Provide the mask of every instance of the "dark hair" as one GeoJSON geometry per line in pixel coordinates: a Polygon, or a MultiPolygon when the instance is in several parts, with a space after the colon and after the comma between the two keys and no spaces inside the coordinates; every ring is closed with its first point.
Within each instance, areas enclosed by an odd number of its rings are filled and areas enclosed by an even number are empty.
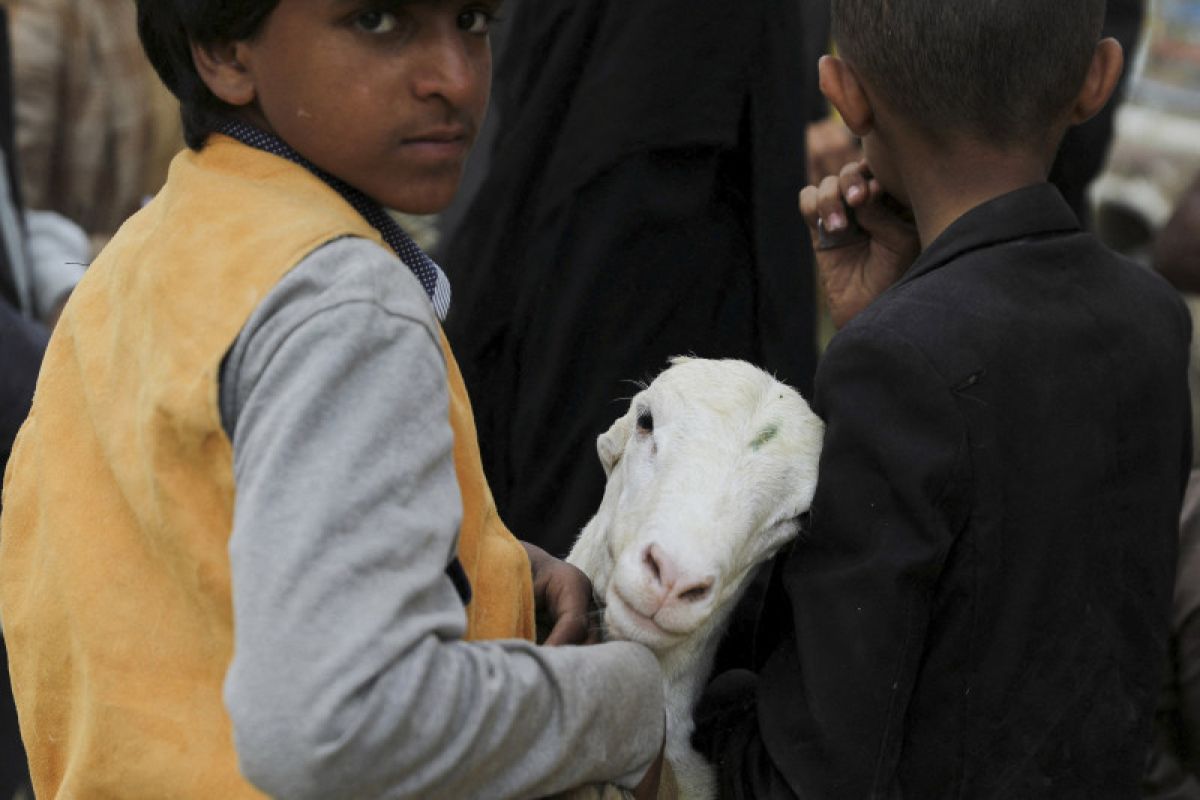
{"type": "Polygon", "coordinates": [[[212,44],[250,39],[256,34],[280,0],[137,0],[138,33],[147,56],[161,79],[180,102],[185,142],[193,149],[200,149],[208,134],[233,115],[233,108],[216,97],[202,80],[194,65],[191,44],[212,44]]]}
{"type": "Polygon", "coordinates": [[[1103,25],[1106,0],[832,0],[834,38],[840,52],[892,110],[936,137],[939,133],[974,135],[1004,145],[1040,137],[1067,108],[1082,87],[1103,25]]]}

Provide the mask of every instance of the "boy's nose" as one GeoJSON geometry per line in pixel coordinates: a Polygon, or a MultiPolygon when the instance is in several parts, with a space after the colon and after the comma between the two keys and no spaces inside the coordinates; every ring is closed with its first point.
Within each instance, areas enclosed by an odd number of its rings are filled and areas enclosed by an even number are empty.
{"type": "MultiPolygon", "coordinates": [[[[490,67],[490,55],[482,56],[466,44],[460,31],[453,29],[430,37],[422,54],[421,63],[414,77],[414,93],[421,98],[443,97],[452,106],[458,108],[469,105],[481,91],[487,93],[486,85],[490,67]]],[[[482,53],[490,53],[485,47],[482,53]]]]}

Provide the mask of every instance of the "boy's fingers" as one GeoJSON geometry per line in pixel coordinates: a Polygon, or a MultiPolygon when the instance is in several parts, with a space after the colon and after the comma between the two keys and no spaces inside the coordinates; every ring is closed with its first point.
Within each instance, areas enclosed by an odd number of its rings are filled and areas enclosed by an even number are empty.
{"type": "Polygon", "coordinates": [[[840,192],[849,206],[853,207],[860,207],[870,200],[870,193],[867,176],[865,175],[862,162],[848,164],[842,169],[839,176],[840,192]]]}
{"type": "Polygon", "coordinates": [[[799,199],[799,207],[801,215],[805,222],[814,233],[816,232],[818,223],[818,208],[817,204],[818,196],[818,191],[816,187],[811,185],[806,187],[800,192],[799,199]]]}
{"type": "Polygon", "coordinates": [[[558,617],[544,643],[547,646],[556,646],[586,643],[590,635],[587,615],[569,614],[558,617]]]}
{"type": "Polygon", "coordinates": [[[826,231],[830,233],[837,233],[846,229],[848,225],[848,217],[841,187],[840,176],[829,176],[821,181],[817,189],[817,204],[818,216],[823,223],[826,231]]]}

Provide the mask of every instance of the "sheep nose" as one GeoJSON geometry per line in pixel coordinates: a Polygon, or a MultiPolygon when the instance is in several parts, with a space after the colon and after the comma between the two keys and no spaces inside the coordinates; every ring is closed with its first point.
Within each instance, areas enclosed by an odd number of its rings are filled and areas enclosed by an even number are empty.
{"type": "Polygon", "coordinates": [[[699,578],[681,572],[673,559],[656,544],[650,544],[643,553],[643,561],[654,584],[662,594],[664,602],[675,600],[691,603],[703,600],[708,594],[715,581],[711,576],[699,578]]]}

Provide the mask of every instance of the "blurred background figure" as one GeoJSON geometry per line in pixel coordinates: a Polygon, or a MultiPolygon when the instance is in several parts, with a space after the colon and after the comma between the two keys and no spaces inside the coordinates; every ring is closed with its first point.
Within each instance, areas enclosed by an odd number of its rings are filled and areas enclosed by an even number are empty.
{"type": "MultiPolygon", "coordinates": [[[[1186,211],[1196,202],[1189,199],[1189,187],[1200,172],[1200,0],[1155,0],[1150,4],[1142,43],[1132,67],[1125,100],[1116,114],[1113,142],[1106,165],[1090,191],[1094,229],[1105,243],[1150,267],[1156,267],[1183,292],[1195,322],[1200,319],[1200,287],[1181,270],[1179,241],[1189,237],[1195,248],[1195,218],[1186,211]]],[[[1200,339],[1193,337],[1191,378],[1193,404],[1194,462],[1200,463],[1200,418],[1200,339]]]]}
{"type": "Polygon", "coordinates": [[[1085,123],[1068,129],[1060,148],[1060,152],[1050,174],[1050,181],[1057,186],[1073,209],[1085,228],[1092,228],[1092,214],[1089,189],[1101,172],[1112,145],[1117,111],[1126,95],[1128,83],[1135,64],[1146,15],[1146,0],[1106,0],[1106,21],[1101,35],[1114,38],[1122,45],[1126,59],[1125,70],[1112,98],[1102,111],[1085,123]]]}
{"type": "MultiPolygon", "coordinates": [[[[48,114],[70,111],[74,116],[52,127],[27,129],[22,137],[17,136],[14,64],[11,49],[12,22],[19,15],[14,3],[0,4],[0,473],[8,460],[17,431],[27,415],[47,338],[70,292],[81,277],[93,251],[85,230],[62,214],[73,214],[98,226],[120,224],[112,204],[121,189],[117,181],[98,177],[86,203],[64,202],[55,207],[51,185],[62,185],[64,193],[83,191],[63,178],[66,165],[73,163],[64,141],[94,138],[92,159],[98,176],[117,153],[95,128],[71,128],[89,117],[68,103],[81,103],[94,115],[104,115],[102,107],[80,95],[59,93],[61,75],[38,86],[21,77],[22,96],[48,114]],[[25,172],[27,187],[21,184],[19,137],[31,143],[30,157],[43,160],[37,170],[25,172]],[[41,210],[31,210],[25,196],[31,196],[41,210]]],[[[32,798],[26,760],[9,687],[6,652],[0,628],[0,798],[32,798]]],[[[53,47],[76,47],[76,52],[42,53],[64,61],[84,57],[95,49],[87,38],[56,38],[53,47]]],[[[129,22],[129,30],[134,37],[132,4],[112,3],[129,22]]],[[[74,79],[81,82],[103,78],[104,74],[81,72],[74,79]]],[[[29,22],[36,20],[41,3],[31,0],[29,22]]],[[[104,84],[91,83],[93,93],[108,91],[104,84]]],[[[111,5],[88,0],[98,7],[111,5]]],[[[144,149],[136,158],[145,159],[144,149]]]]}
{"type": "Polygon", "coordinates": [[[604,475],[594,455],[595,439],[616,418],[619,398],[637,391],[629,380],[651,378],[676,354],[741,358],[757,363],[803,391],[809,389],[816,360],[815,303],[810,251],[797,211],[797,192],[805,183],[805,131],[809,120],[827,113],[816,105],[816,61],[829,38],[820,3],[792,0],[776,3],[730,3],[723,0],[657,0],[650,2],[523,0],[510,9],[493,94],[492,142],[485,172],[457,221],[450,210],[437,255],[453,281],[455,296],[447,330],[470,389],[487,473],[500,513],[513,530],[557,555],[564,554],[600,500],[604,475]]]}
{"type": "MultiPolygon", "coordinates": [[[[1200,800],[1200,469],[1194,464],[1184,504],[1180,530],[1180,543],[1167,674],[1155,723],[1155,737],[1144,787],[1145,800],[1200,800]]],[[[1191,300],[1194,316],[1196,295],[1200,292],[1200,174],[1196,174],[1180,199],[1174,212],[1156,236],[1153,249],[1153,263],[1156,269],[1191,300]]],[[[1198,396],[1195,337],[1193,343],[1192,393],[1194,408],[1198,396]]]]}
{"type": "Polygon", "coordinates": [[[1200,310],[1200,0],[1156,0],[1150,4],[1142,46],[1132,67],[1126,100],[1116,114],[1113,145],[1103,172],[1090,190],[1095,230],[1108,244],[1158,271],[1183,294],[1192,311],[1194,329],[1191,371],[1193,414],[1193,471],[1184,502],[1168,664],[1143,791],[1145,800],[1200,800],[1200,468],[1200,346],[1194,331],[1200,310]]]}
{"type": "Polygon", "coordinates": [[[1089,192],[1097,233],[1111,246],[1150,265],[1156,236],[1168,221],[1191,180],[1200,169],[1200,0],[1155,0],[1150,4],[1142,44],[1127,67],[1129,80],[1124,102],[1116,113],[1112,146],[1106,165],[1089,192]]]}
{"type": "Polygon", "coordinates": [[[1200,294],[1200,171],[1198,171],[1179,200],[1173,213],[1155,239],[1153,261],[1157,270],[1180,291],[1190,294],[1200,294]]]}
{"type": "MultiPolygon", "coordinates": [[[[17,432],[30,408],[37,374],[46,343],[47,329],[32,318],[30,275],[25,269],[19,185],[17,181],[12,108],[12,77],[7,5],[0,5],[0,469],[6,464],[17,432]]],[[[16,711],[9,687],[7,659],[0,620],[0,672],[3,682],[0,688],[0,799],[31,796],[26,758],[19,732],[16,711]]]]}
{"type": "Polygon", "coordinates": [[[138,42],[135,7],[129,0],[13,0],[11,25],[16,97],[16,132],[25,205],[32,209],[57,211],[83,228],[91,238],[93,255],[147,196],[155,193],[164,181],[169,159],[183,147],[177,104],[156,77],[138,42]]]}
{"type": "Polygon", "coordinates": [[[1173,612],[1168,671],[1154,726],[1154,741],[1143,789],[1143,800],[1200,800],[1200,470],[1192,469],[1181,520],[1179,558],[1173,612]]]}

